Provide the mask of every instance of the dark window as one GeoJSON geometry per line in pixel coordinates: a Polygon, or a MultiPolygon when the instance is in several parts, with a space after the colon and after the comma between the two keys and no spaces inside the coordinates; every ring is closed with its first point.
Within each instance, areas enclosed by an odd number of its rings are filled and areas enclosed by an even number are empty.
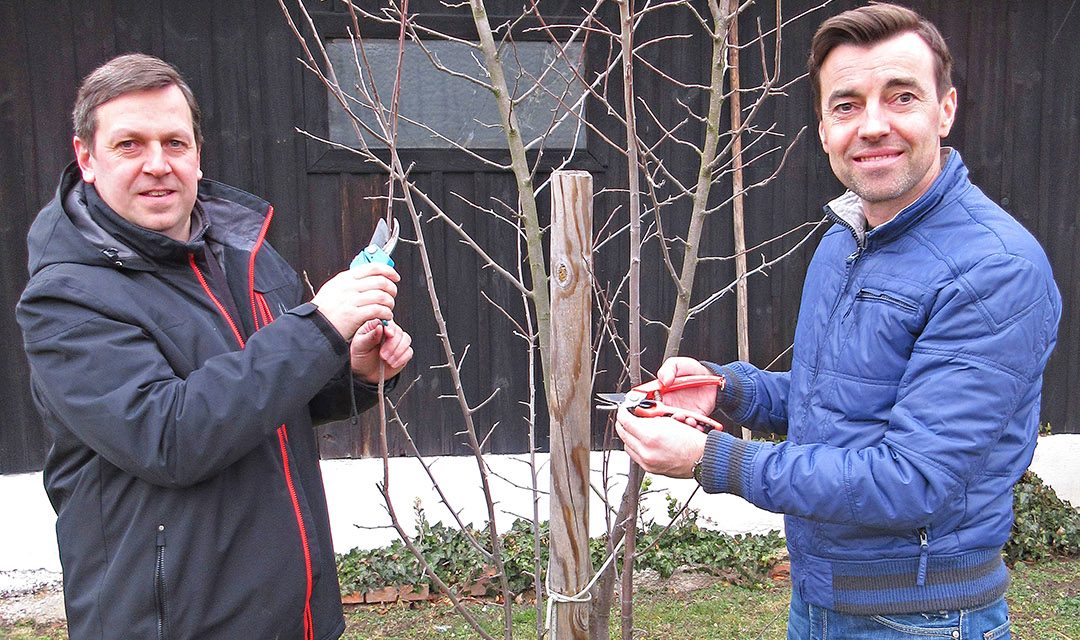
{"type": "MultiPolygon", "coordinates": [[[[397,135],[399,149],[450,149],[455,143],[470,149],[507,149],[505,136],[499,124],[499,114],[494,95],[482,86],[437,68],[425,51],[415,43],[406,43],[401,81],[397,135]]],[[[584,89],[579,76],[572,72],[569,60],[580,70],[583,46],[578,42],[563,46],[566,55],[559,57],[560,44],[528,41],[503,46],[500,52],[507,81],[513,98],[523,98],[516,108],[516,118],[526,145],[533,149],[546,131],[545,149],[582,149],[586,131],[576,115],[584,113],[584,89]]],[[[344,91],[357,100],[349,105],[356,117],[378,132],[375,116],[366,105],[370,100],[357,87],[357,65],[352,42],[345,38],[330,41],[326,48],[344,91]]],[[[397,40],[364,40],[364,53],[368,67],[360,66],[369,87],[372,77],[385,110],[389,110],[398,56],[397,40]]],[[[439,63],[454,73],[488,82],[479,51],[459,42],[433,41],[424,44],[439,63]]],[[[358,144],[352,121],[332,95],[329,102],[329,138],[335,142],[355,148],[358,144]]],[[[383,147],[375,138],[361,129],[366,142],[376,150],[383,147]]]]}

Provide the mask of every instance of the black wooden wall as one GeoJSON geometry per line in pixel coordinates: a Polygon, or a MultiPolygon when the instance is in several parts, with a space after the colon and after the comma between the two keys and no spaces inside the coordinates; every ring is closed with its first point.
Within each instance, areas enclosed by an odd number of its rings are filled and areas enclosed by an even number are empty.
{"type": "MultiPolygon", "coordinates": [[[[198,96],[204,113],[203,173],[267,197],[277,210],[269,240],[317,286],[340,268],[363,241],[382,207],[369,198],[386,192],[381,179],[351,158],[298,135],[296,126],[320,133],[326,126],[326,94],[295,61],[300,52],[275,1],[219,2],[208,0],[105,0],[94,3],[11,0],[0,3],[0,182],[2,301],[8,312],[0,316],[0,397],[7,412],[0,426],[0,474],[40,469],[49,443],[30,401],[26,366],[12,309],[25,282],[25,233],[37,209],[52,196],[59,171],[72,159],[69,113],[79,79],[103,61],[121,52],[142,51],[163,57],[181,70],[198,96]]],[[[976,183],[1010,210],[1041,240],[1050,255],[1066,306],[1058,346],[1047,371],[1042,416],[1059,432],[1080,432],[1080,395],[1068,391],[1080,381],[1080,277],[1076,255],[1080,198],[1076,186],[1080,156],[1080,8],[1068,0],[926,0],[905,2],[939,24],[957,60],[954,78],[960,94],[959,120],[947,143],[960,149],[976,183]]],[[[485,293],[521,317],[514,293],[439,224],[424,227],[456,348],[470,347],[462,379],[474,402],[502,390],[476,417],[482,431],[499,424],[488,445],[495,453],[524,451],[527,433],[518,401],[527,389],[528,371],[508,320],[484,301],[485,293]]],[[[809,125],[779,180],[752,195],[747,204],[748,245],[754,246],[799,223],[820,218],[820,205],[840,191],[817,141],[808,87],[800,82],[760,116],[789,136],[809,125]]],[[[446,378],[428,369],[442,359],[416,253],[404,245],[396,257],[404,279],[398,314],[416,337],[417,358],[405,376],[421,378],[399,406],[424,454],[463,453],[457,407],[436,397],[451,390],[446,378]]],[[[413,176],[507,265],[514,265],[515,247],[506,228],[454,201],[457,193],[489,206],[516,201],[513,179],[443,152],[416,154],[413,176]]],[[[763,366],[784,353],[791,341],[802,277],[814,242],[750,285],[752,360],[763,366]]],[[[734,297],[729,295],[690,325],[681,352],[722,362],[735,356],[734,297]]],[[[323,454],[328,457],[369,455],[378,449],[370,415],[357,427],[344,423],[323,429],[323,454]]],[[[783,77],[792,79],[803,70],[810,36],[821,18],[860,3],[838,2],[784,31],[783,77]]],[[[619,158],[593,138],[580,166],[596,173],[597,189],[626,185],[619,158]]],[[[686,62],[686,79],[706,77],[707,44],[699,39],[651,55],[686,62]]],[[[637,91],[669,123],[680,117],[670,99],[671,86],[641,76],[637,91]]],[[[732,268],[724,261],[701,271],[696,299],[732,281],[732,268]]],[[[327,36],[345,35],[339,6],[312,1],[319,25],[327,36]]],[[[716,255],[731,254],[730,224],[712,224],[706,246],[716,255]]],[[[598,272],[619,273],[625,260],[621,245],[611,244],[597,255],[598,272]]],[[[659,286],[644,302],[644,314],[657,318],[672,305],[672,289],[659,286]]],[[[642,37],[691,28],[689,16],[647,23],[642,37]]],[[[646,332],[645,366],[657,367],[664,336],[655,327],[646,332]]],[[[597,198],[598,221],[623,203],[611,190],[597,198]]],[[[743,67],[745,83],[760,71],[757,53],[747,52],[743,67]]],[[[574,14],[572,0],[553,0],[545,5],[553,14],[574,14]]],[[[489,13],[519,8],[521,2],[488,2],[489,13]]],[[[644,282],[663,282],[657,260],[645,260],[657,270],[643,274],[644,282]]],[[[789,16],[814,3],[788,0],[783,6],[789,16]]],[[[672,156],[692,171],[693,158],[674,148],[672,156]]],[[[741,21],[744,38],[757,29],[752,15],[741,21]]],[[[391,432],[391,451],[404,452],[405,442],[391,432]]],[[[415,1],[412,9],[431,12],[436,4],[415,1]]],[[[604,426],[598,415],[593,434],[599,444],[604,426]]],[[[762,168],[749,171],[747,183],[764,177],[762,168]]],[[[771,7],[755,7],[770,25],[771,7]]],[[[766,250],[772,258],[793,242],[766,250]]],[[[610,122],[600,125],[606,133],[617,134],[610,122]]]]}

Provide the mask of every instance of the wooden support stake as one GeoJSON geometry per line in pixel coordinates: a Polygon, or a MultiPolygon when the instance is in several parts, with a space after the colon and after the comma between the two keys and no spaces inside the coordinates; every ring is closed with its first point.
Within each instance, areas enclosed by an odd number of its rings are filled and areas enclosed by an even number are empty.
{"type": "MultiPolygon", "coordinates": [[[[731,130],[734,137],[732,149],[733,173],[733,225],[736,273],[737,331],[738,359],[745,362],[750,362],[748,335],[749,330],[748,315],[748,284],[746,278],[747,269],[744,214],[744,183],[741,133],[742,121],[740,90],[738,16],[740,0],[730,0],[728,9],[732,17],[728,33],[730,48],[730,67],[729,71],[731,98],[731,130]]],[[[741,433],[743,439],[750,439],[752,434],[750,429],[743,427],[741,433]]]]}
{"type": "MultiPolygon", "coordinates": [[[[551,180],[551,351],[549,381],[551,500],[548,583],[552,593],[573,596],[587,585],[592,575],[588,541],[591,397],[592,219],[592,179],[590,173],[579,171],[555,171],[551,180]]],[[[590,606],[586,603],[557,603],[551,627],[556,640],[588,640],[590,606]]]]}

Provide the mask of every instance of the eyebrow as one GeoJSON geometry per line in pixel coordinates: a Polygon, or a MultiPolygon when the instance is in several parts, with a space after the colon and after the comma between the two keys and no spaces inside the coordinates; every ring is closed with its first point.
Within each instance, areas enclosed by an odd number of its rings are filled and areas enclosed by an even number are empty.
{"type": "MultiPolygon", "coordinates": [[[[110,132],[110,139],[126,138],[146,138],[145,133],[135,129],[124,127],[110,132]]],[[[192,134],[183,128],[178,128],[165,132],[164,137],[170,139],[184,139],[193,138],[192,134]]]]}
{"type": "MultiPolygon", "coordinates": [[[[912,88],[922,90],[926,89],[915,76],[902,76],[889,79],[885,84],[884,89],[889,90],[899,88],[912,88]]],[[[835,100],[861,96],[860,92],[852,88],[841,88],[830,93],[827,99],[827,104],[831,104],[835,100]]]]}

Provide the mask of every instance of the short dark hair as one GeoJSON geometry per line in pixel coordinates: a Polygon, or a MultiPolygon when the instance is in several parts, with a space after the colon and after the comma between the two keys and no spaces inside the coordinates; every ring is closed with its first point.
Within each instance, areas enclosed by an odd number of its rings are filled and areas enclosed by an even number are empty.
{"type": "Polygon", "coordinates": [[[821,118],[821,97],[820,72],[825,59],[835,47],[845,44],[860,46],[870,46],[904,33],[913,32],[925,41],[933,53],[936,90],[940,100],[952,86],[952,71],[953,59],[941,34],[935,26],[916,12],[894,4],[881,3],[866,6],[847,11],[828,19],[820,25],[812,40],[808,69],[813,92],[815,113],[821,118]]]}
{"type": "Polygon", "coordinates": [[[74,135],[92,146],[97,127],[96,110],[100,105],[127,93],[177,86],[185,97],[191,112],[193,129],[196,145],[201,148],[203,140],[201,130],[201,114],[193,92],[176,69],[161,59],[145,54],[136,53],[117,56],[98,67],[85,78],[79,88],[72,113],[74,135]]]}

